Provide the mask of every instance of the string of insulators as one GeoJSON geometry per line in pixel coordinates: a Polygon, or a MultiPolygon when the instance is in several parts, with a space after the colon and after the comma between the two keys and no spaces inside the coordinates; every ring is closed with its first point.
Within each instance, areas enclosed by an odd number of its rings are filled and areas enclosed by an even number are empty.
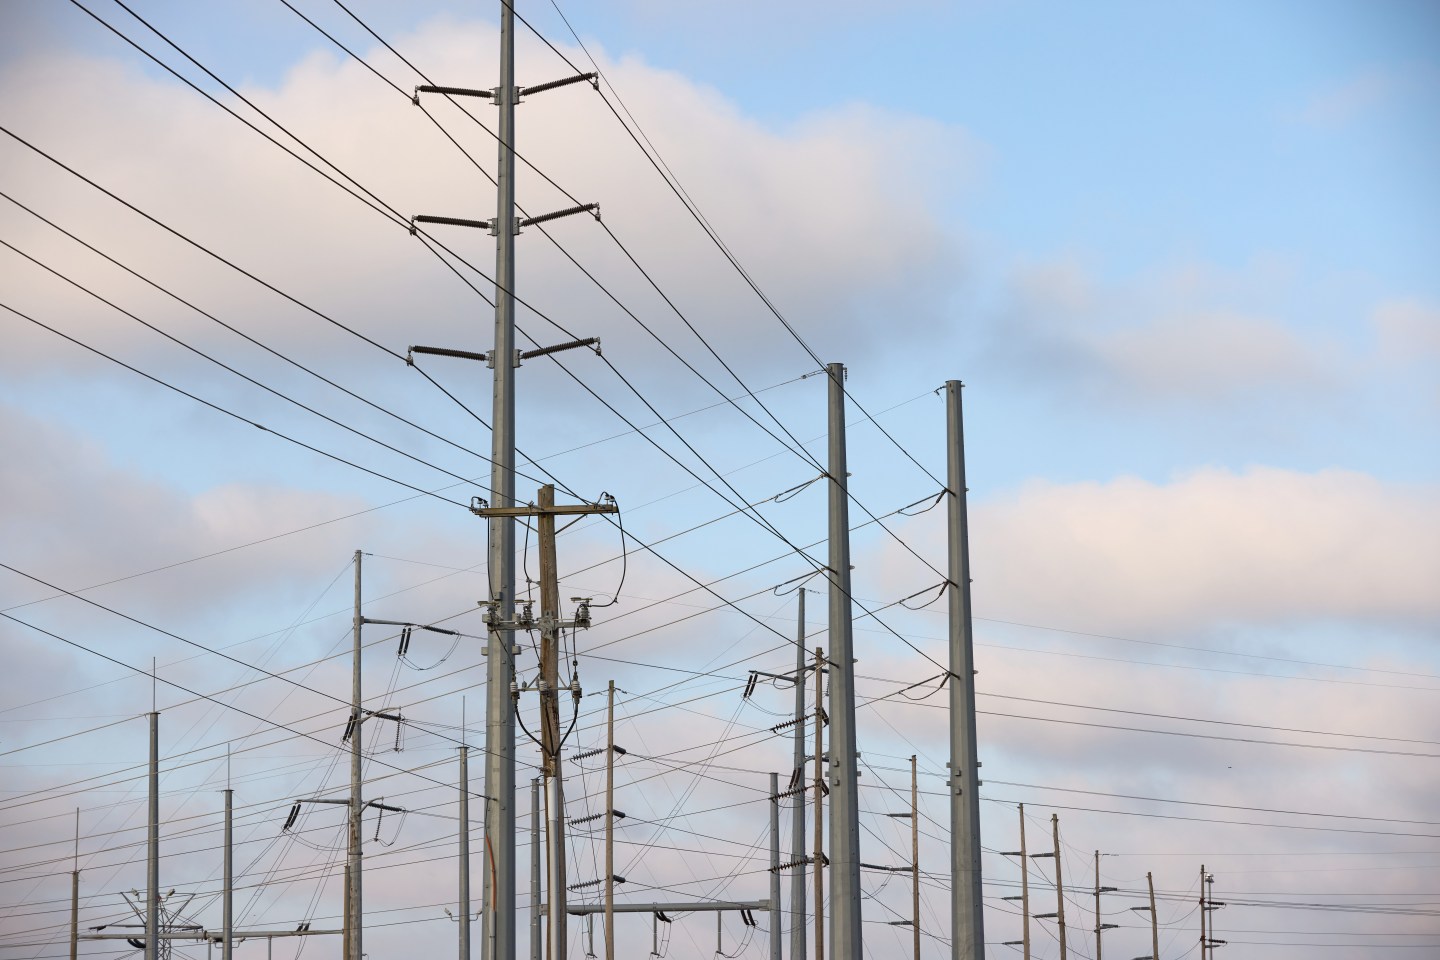
{"type": "Polygon", "coordinates": [[[407,654],[410,643],[413,627],[407,626],[402,629],[400,637],[400,641],[397,653],[397,657],[403,659],[407,654]]]}
{"type": "Polygon", "coordinates": [[[288,832],[297,821],[301,808],[301,804],[297,802],[292,806],[285,823],[282,828],[282,832],[288,832]]]}
{"type": "Polygon", "coordinates": [[[626,819],[627,814],[623,811],[618,809],[613,811],[603,812],[598,813],[578,818],[573,818],[569,821],[572,826],[577,826],[604,818],[607,814],[612,815],[618,820],[626,819]]]}
{"type": "Polygon", "coordinates": [[[814,860],[808,856],[803,858],[778,865],[777,867],[769,868],[769,872],[777,872],[811,864],[814,860]]]}
{"type": "MultiPolygon", "coordinates": [[[[577,891],[594,887],[601,885],[605,883],[605,878],[598,878],[596,879],[568,886],[566,890],[573,891],[577,891]]],[[[622,884],[627,882],[623,876],[617,874],[610,877],[616,884],[622,884]]]]}
{"type": "Polygon", "coordinates": [[[745,926],[752,927],[757,927],[758,924],[751,910],[747,909],[743,909],[740,911],[742,920],[745,926]]]}
{"type": "Polygon", "coordinates": [[[349,742],[354,733],[357,720],[356,714],[352,712],[347,721],[342,738],[342,744],[349,742]]]}

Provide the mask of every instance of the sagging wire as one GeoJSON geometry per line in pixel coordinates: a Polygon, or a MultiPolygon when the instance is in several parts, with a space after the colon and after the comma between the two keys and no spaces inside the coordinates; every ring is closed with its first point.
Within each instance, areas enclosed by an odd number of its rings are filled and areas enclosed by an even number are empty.
{"type": "Polygon", "coordinates": [[[777,504],[782,503],[796,496],[815,483],[826,478],[827,474],[820,474],[808,480],[782,491],[771,498],[771,501],[777,504]]]}
{"type": "Polygon", "coordinates": [[[928,700],[945,688],[950,678],[949,673],[938,673],[934,676],[926,678],[895,691],[907,700],[928,700]],[[913,697],[904,691],[921,687],[935,680],[941,681],[933,690],[921,697],[913,697]]]}
{"type": "Polygon", "coordinates": [[[381,827],[384,813],[388,808],[378,803],[385,798],[381,797],[379,801],[375,801],[378,811],[375,833],[373,840],[386,847],[391,847],[397,842],[406,817],[409,811],[402,808],[400,812],[400,820],[395,826],[392,838],[388,843],[381,838],[381,827]]]}
{"type": "Polygon", "coordinates": [[[411,624],[404,627],[401,632],[400,643],[397,652],[397,658],[407,666],[419,672],[431,670],[446,662],[457,650],[462,635],[457,631],[444,631],[429,627],[411,624]],[[442,632],[451,633],[454,638],[451,646],[447,652],[436,662],[427,666],[422,666],[416,663],[407,656],[413,633],[417,629],[432,632],[442,632]]]}
{"type": "Polygon", "coordinates": [[[932,498],[923,498],[896,510],[894,513],[908,517],[917,516],[927,512],[932,509],[940,503],[948,492],[948,490],[942,490],[932,498]],[[929,504],[922,509],[911,512],[905,512],[926,502],[926,500],[930,500],[929,504]]]}
{"type": "Polygon", "coordinates": [[[818,569],[783,582],[772,588],[772,594],[776,596],[785,596],[796,591],[802,587],[810,580],[822,573],[826,572],[826,568],[818,569]]]}
{"type": "Polygon", "coordinates": [[[948,579],[933,587],[925,588],[898,601],[899,605],[909,610],[916,611],[929,607],[936,602],[944,595],[944,591],[952,584],[948,579]],[[933,589],[937,591],[936,596],[917,606],[913,606],[905,602],[928,592],[933,589]]]}
{"type": "Polygon", "coordinates": [[[598,502],[607,502],[616,506],[616,519],[620,537],[621,549],[622,570],[619,584],[610,601],[606,603],[592,604],[592,608],[602,608],[612,606],[616,604],[622,592],[628,570],[628,547],[626,543],[623,525],[623,512],[619,510],[617,500],[608,492],[602,491],[598,502]]]}

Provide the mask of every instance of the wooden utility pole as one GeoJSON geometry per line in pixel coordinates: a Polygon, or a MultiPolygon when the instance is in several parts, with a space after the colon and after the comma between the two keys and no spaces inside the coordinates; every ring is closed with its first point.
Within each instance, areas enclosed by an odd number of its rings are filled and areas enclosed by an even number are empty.
{"type": "Polygon", "coordinates": [[[1153,876],[1153,872],[1147,872],[1147,879],[1152,931],[1152,960],[1160,960],[1158,934],[1158,921],[1156,909],[1153,876]]]}
{"type": "Polygon", "coordinates": [[[1117,929],[1117,924],[1107,924],[1102,922],[1101,895],[1107,892],[1116,892],[1116,887],[1101,886],[1100,869],[1100,850],[1095,850],[1095,886],[1094,890],[1095,902],[1095,935],[1096,939],[1095,960],[1101,960],[1102,952],[1102,932],[1107,929],[1117,929]]]}
{"type": "Polygon", "coordinates": [[[1207,960],[1208,953],[1207,938],[1207,930],[1206,887],[1205,883],[1206,871],[1202,863],[1200,870],[1200,886],[1199,901],[1200,923],[1200,960],[1207,960]]]}
{"type": "MultiPolygon", "coordinates": [[[[547,955],[553,960],[564,960],[568,956],[564,798],[560,752],[563,738],[559,714],[559,637],[562,627],[589,627],[588,605],[582,602],[573,621],[561,621],[555,539],[556,516],[578,516],[619,512],[615,503],[556,506],[554,485],[540,487],[535,504],[526,506],[472,507],[472,513],[485,518],[535,517],[538,530],[541,606],[539,625],[541,634],[540,673],[542,770],[546,785],[548,858],[547,955]]],[[[580,692],[577,681],[570,691],[577,704],[580,692]]]]}
{"type": "Polygon", "coordinates": [[[822,731],[824,708],[822,681],[824,670],[824,657],[822,648],[816,647],[815,652],[815,704],[814,803],[814,846],[815,960],[824,960],[824,894],[823,811],[822,800],[825,787],[825,775],[823,761],[823,736],[822,731]]]}

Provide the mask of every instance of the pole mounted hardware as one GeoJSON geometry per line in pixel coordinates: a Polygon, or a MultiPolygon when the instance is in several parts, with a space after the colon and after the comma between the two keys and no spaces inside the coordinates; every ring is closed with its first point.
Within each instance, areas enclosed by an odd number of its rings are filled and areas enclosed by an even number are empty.
{"type": "MultiPolygon", "coordinates": [[[[492,100],[503,99],[499,87],[490,90],[426,84],[416,86],[411,99],[413,105],[420,106],[420,93],[437,94],[451,97],[458,96],[482,98],[492,100]]],[[[594,72],[587,72],[527,87],[514,87],[514,103],[520,103],[525,95],[544,92],[578,83],[588,82],[598,91],[598,74],[594,72]]]]}
{"type": "MultiPolygon", "coordinates": [[[[439,347],[413,345],[407,348],[406,363],[414,367],[414,354],[441,356],[480,361],[493,369],[495,356],[494,352],[478,352],[439,347]]],[[[592,348],[597,356],[601,355],[600,337],[589,337],[525,351],[516,350],[512,366],[519,367],[522,361],[578,348],[592,348]]]]}
{"type": "MultiPolygon", "coordinates": [[[[486,230],[493,235],[499,235],[499,218],[479,220],[431,215],[415,215],[410,220],[410,232],[412,236],[419,234],[417,224],[432,224],[467,227],[486,230]]],[[[523,227],[531,226],[581,213],[591,213],[597,223],[601,218],[599,203],[587,203],[531,217],[513,217],[512,234],[519,235],[523,227]]]]}

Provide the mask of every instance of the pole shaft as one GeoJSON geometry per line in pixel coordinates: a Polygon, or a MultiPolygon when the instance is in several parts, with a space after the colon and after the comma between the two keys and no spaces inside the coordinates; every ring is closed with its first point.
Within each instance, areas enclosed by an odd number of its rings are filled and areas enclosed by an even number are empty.
{"type": "Polygon", "coordinates": [[[159,832],[159,759],[158,736],[159,712],[153,710],[150,714],[149,737],[147,870],[147,890],[145,960],[158,960],[160,953],[159,832]]]}
{"type": "MultiPolygon", "coordinates": [[[[495,101],[498,108],[498,152],[495,213],[497,222],[496,283],[493,348],[492,446],[491,505],[504,508],[514,505],[515,412],[514,375],[514,175],[514,0],[500,0],[500,79],[495,101]]],[[[510,690],[514,672],[512,632],[503,626],[488,633],[486,709],[486,766],[485,791],[494,814],[488,817],[487,845],[493,859],[492,871],[483,871],[484,956],[489,960],[514,960],[516,951],[515,920],[515,786],[514,715],[510,690]]],[[[502,622],[509,623],[514,615],[515,538],[513,517],[489,517],[487,527],[489,598],[496,603],[495,613],[502,622]]]]}
{"type": "Polygon", "coordinates": [[[1205,868],[1202,863],[1200,870],[1200,892],[1199,896],[1200,918],[1200,960],[1206,960],[1207,954],[1207,918],[1206,901],[1205,868]]]}
{"type": "Polygon", "coordinates": [[[1149,901],[1152,931],[1152,960],[1160,960],[1158,933],[1158,919],[1156,913],[1156,905],[1152,872],[1147,872],[1147,882],[1149,893],[1149,901]]]}
{"type": "Polygon", "coordinates": [[[805,646],[805,613],[806,591],[802,586],[798,591],[795,698],[795,726],[793,738],[794,769],[797,773],[794,785],[797,789],[792,798],[792,826],[790,859],[793,865],[791,879],[791,921],[790,953],[793,960],[804,960],[806,951],[806,870],[804,847],[806,795],[803,788],[805,781],[804,770],[806,761],[804,716],[806,703],[805,690],[806,653],[805,646]]]}
{"type": "Polygon", "coordinates": [[[75,821],[75,841],[72,877],[71,919],[70,928],[70,960],[78,960],[78,944],[79,880],[78,852],[80,827],[80,810],[77,806],[75,821]]]}
{"type": "Polygon", "coordinates": [[[920,913],[920,878],[918,830],[918,771],[916,754],[910,758],[912,775],[911,806],[912,844],[912,924],[914,960],[920,960],[921,942],[920,913]]]}
{"type": "Polygon", "coordinates": [[[568,956],[568,920],[566,912],[566,852],[563,798],[563,773],[560,754],[562,736],[559,715],[559,595],[555,540],[554,486],[546,485],[538,491],[539,514],[537,518],[541,607],[541,725],[544,772],[547,784],[549,880],[548,949],[551,960],[565,960],[568,956]]]}
{"type": "Polygon", "coordinates": [[[778,774],[773,772],[769,776],[771,800],[770,805],[770,903],[769,910],[770,922],[769,955],[771,960],[781,960],[782,933],[781,928],[782,921],[780,865],[780,807],[778,774]]]}
{"type": "Polygon", "coordinates": [[[1018,805],[1019,813],[1020,847],[1022,866],[1022,920],[1023,960],[1031,960],[1030,947],[1030,914],[1028,872],[1028,855],[1026,839],[1024,807],[1023,803],[1018,805]]]}
{"type": "Polygon", "coordinates": [[[354,719],[350,748],[350,796],[347,838],[348,892],[348,960],[362,960],[363,921],[361,831],[363,809],[362,788],[362,737],[363,733],[362,666],[362,553],[357,549],[354,554],[354,592],[352,637],[352,715],[354,719]]]}
{"type": "Polygon", "coordinates": [[[460,960],[469,960],[471,955],[470,930],[471,901],[470,894],[470,831],[469,808],[468,746],[462,744],[459,750],[459,826],[458,834],[459,848],[458,903],[458,950],[460,960]]]}
{"type": "Polygon", "coordinates": [[[834,362],[826,367],[829,375],[828,417],[829,435],[829,587],[830,709],[831,857],[832,908],[831,927],[832,954],[836,960],[860,960],[862,953],[861,901],[854,676],[845,420],[844,365],[834,362]]]}
{"type": "Polygon", "coordinates": [[[1095,935],[1096,941],[1095,960],[1101,960],[1101,936],[1102,932],[1101,923],[1101,893],[1100,870],[1100,853],[1097,849],[1094,854],[1095,876],[1095,890],[1094,894],[1095,902],[1094,914],[1095,918],[1095,935]]]}
{"type": "Polygon", "coordinates": [[[614,708],[615,684],[612,678],[608,683],[607,696],[606,807],[605,862],[605,938],[606,960],[615,960],[614,899],[614,758],[615,751],[614,734],[614,708]]]}
{"type": "Polygon", "coordinates": [[[532,778],[531,785],[531,880],[530,949],[531,960],[541,960],[542,934],[541,930],[540,909],[542,892],[541,881],[541,835],[540,778],[532,778]]]}
{"type": "Polygon", "coordinates": [[[948,560],[950,775],[952,938],[956,958],[983,960],[984,946],[978,764],[976,740],[972,618],[968,544],[968,525],[961,382],[952,380],[946,383],[947,411],[948,560]]]}
{"type": "Polygon", "coordinates": [[[1058,814],[1052,814],[1052,829],[1055,872],[1055,881],[1057,900],[1057,921],[1059,941],[1060,960],[1065,960],[1067,953],[1066,923],[1064,909],[1063,875],[1058,828],[1058,814]]]}
{"type": "Polygon", "coordinates": [[[815,652],[815,708],[814,729],[815,733],[813,790],[814,798],[814,845],[813,862],[814,866],[815,940],[815,960],[824,960],[825,939],[824,934],[824,897],[823,808],[822,801],[824,793],[823,738],[822,715],[824,702],[822,685],[824,656],[822,648],[816,647],[815,652]]]}
{"type": "Polygon", "coordinates": [[[223,881],[224,885],[222,911],[222,960],[232,960],[233,950],[233,894],[234,888],[233,865],[233,790],[228,788],[224,792],[224,826],[223,881]]]}

